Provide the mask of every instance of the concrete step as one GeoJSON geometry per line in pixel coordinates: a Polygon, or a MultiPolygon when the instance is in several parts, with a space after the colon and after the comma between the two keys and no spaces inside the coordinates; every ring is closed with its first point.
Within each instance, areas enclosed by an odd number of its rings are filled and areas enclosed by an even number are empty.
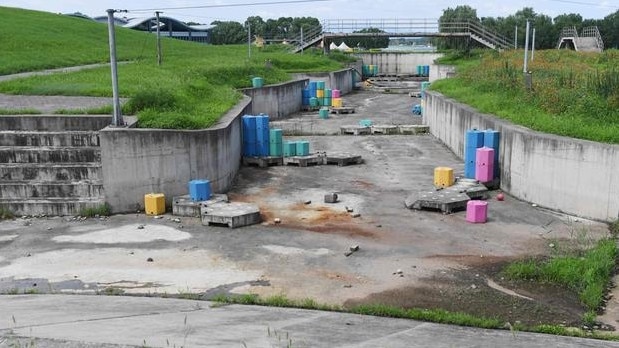
{"type": "Polygon", "coordinates": [[[77,199],[71,198],[57,198],[39,199],[35,200],[31,199],[8,199],[0,198],[0,208],[7,209],[16,216],[31,215],[68,216],[67,215],[75,216],[80,214],[84,209],[93,208],[98,208],[104,205],[105,201],[103,197],[90,199],[84,198],[77,199]]]}
{"type": "Polygon", "coordinates": [[[69,146],[73,147],[86,146],[100,146],[98,131],[43,132],[29,131],[0,131],[0,146],[50,146],[61,147],[69,146]]]}
{"type": "Polygon", "coordinates": [[[100,163],[64,163],[60,164],[36,163],[12,163],[0,165],[0,180],[11,181],[24,181],[29,180],[41,182],[44,181],[70,181],[93,180],[102,180],[102,169],[100,163]]]}
{"type": "Polygon", "coordinates": [[[0,116],[0,129],[5,130],[30,131],[55,131],[59,132],[66,131],[98,131],[110,125],[112,121],[112,115],[9,115],[5,116],[0,116]]]}
{"type": "Polygon", "coordinates": [[[15,181],[0,181],[0,198],[16,199],[67,198],[97,198],[103,196],[103,185],[101,181],[96,181],[90,182],[86,181],[76,182],[47,182],[41,183],[26,181],[19,182],[15,181]]]}
{"type": "Polygon", "coordinates": [[[100,162],[101,156],[99,147],[66,147],[62,148],[46,147],[14,147],[0,146],[0,163],[49,163],[50,165],[55,163],[84,162],[100,162]]]}

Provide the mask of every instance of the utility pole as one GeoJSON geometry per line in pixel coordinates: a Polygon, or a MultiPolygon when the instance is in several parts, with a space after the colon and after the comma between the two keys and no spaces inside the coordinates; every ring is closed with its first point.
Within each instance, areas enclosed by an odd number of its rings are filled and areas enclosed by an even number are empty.
{"type": "Polygon", "coordinates": [[[525,40],[524,62],[523,71],[525,73],[527,73],[528,69],[527,65],[528,63],[528,59],[529,41],[529,37],[530,23],[528,19],[526,23],[525,40]]]}
{"type": "Polygon", "coordinates": [[[531,61],[535,60],[534,59],[535,46],[536,28],[533,28],[532,38],[531,53],[531,61]]]}
{"type": "Polygon", "coordinates": [[[119,11],[111,9],[107,9],[108,19],[108,31],[109,35],[110,57],[110,61],[112,77],[113,99],[113,116],[112,125],[117,126],[123,126],[124,124],[122,116],[119,96],[118,79],[117,62],[116,51],[115,34],[114,13],[119,11]]]}
{"type": "Polygon", "coordinates": [[[248,29],[248,57],[251,61],[251,25],[248,21],[247,25],[248,29]]]}
{"type": "Polygon", "coordinates": [[[160,36],[160,15],[161,11],[157,11],[155,12],[156,18],[156,22],[157,20],[156,26],[157,46],[157,62],[160,67],[162,63],[161,37],[160,36]]]}
{"type": "Polygon", "coordinates": [[[516,24],[515,29],[514,44],[514,48],[517,49],[518,47],[518,27],[516,24]]]}

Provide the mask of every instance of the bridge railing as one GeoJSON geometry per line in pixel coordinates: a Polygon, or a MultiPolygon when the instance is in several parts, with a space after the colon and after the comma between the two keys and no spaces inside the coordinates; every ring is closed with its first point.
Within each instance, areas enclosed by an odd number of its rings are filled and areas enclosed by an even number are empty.
{"type": "Polygon", "coordinates": [[[350,33],[371,28],[379,29],[387,33],[397,34],[414,33],[412,32],[423,33],[437,33],[439,28],[437,19],[332,19],[323,21],[322,25],[324,32],[331,33],[350,33]]]}

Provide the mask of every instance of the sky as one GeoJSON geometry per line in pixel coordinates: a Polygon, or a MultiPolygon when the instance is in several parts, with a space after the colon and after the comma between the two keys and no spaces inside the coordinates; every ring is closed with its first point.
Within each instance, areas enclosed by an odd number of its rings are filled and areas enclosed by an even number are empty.
{"type": "Polygon", "coordinates": [[[70,13],[79,12],[93,17],[106,15],[106,9],[122,9],[130,12],[116,15],[121,17],[125,16],[129,18],[151,16],[157,10],[163,11],[163,15],[176,18],[180,20],[208,24],[216,20],[244,22],[249,16],[261,16],[264,20],[282,17],[314,17],[320,19],[389,19],[400,18],[411,19],[426,18],[437,19],[446,8],[467,5],[477,10],[478,17],[505,17],[525,7],[532,7],[536,12],[553,17],[566,13],[578,13],[585,19],[600,19],[619,10],[619,2],[615,0],[482,0],[468,0],[464,2],[449,0],[434,0],[430,1],[406,0],[288,0],[289,3],[280,3],[287,0],[213,0],[209,1],[189,0],[169,0],[165,1],[155,0],[100,0],[94,1],[72,0],[1,0],[0,6],[16,7],[56,13],[70,13]],[[183,9],[168,9],[194,6],[210,6],[207,8],[183,9]]]}

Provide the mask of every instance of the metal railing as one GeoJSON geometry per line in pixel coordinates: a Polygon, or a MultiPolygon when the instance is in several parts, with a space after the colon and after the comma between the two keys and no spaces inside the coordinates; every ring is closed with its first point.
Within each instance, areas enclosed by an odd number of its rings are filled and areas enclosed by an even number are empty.
{"type": "Polygon", "coordinates": [[[366,34],[370,36],[433,36],[438,37],[467,36],[493,49],[507,49],[514,48],[513,43],[501,35],[478,23],[470,21],[450,22],[441,22],[435,19],[331,19],[323,21],[321,27],[312,28],[304,32],[303,38],[296,37],[288,41],[295,43],[294,49],[296,53],[307,45],[318,41],[326,35],[333,37],[342,36],[348,36],[355,33],[359,36],[366,34]],[[379,33],[359,33],[369,29],[379,29],[379,33]]]}
{"type": "Polygon", "coordinates": [[[604,48],[604,44],[602,38],[602,37],[597,26],[592,26],[588,27],[582,28],[581,37],[590,37],[595,38],[598,47],[602,52],[604,48]]]}

